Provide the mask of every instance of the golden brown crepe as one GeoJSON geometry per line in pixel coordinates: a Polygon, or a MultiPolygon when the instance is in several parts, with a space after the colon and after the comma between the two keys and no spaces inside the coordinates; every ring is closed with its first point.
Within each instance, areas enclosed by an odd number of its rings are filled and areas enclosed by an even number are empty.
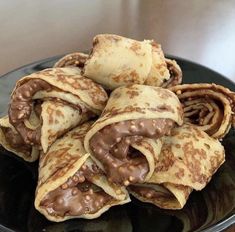
{"type": "Polygon", "coordinates": [[[164,82],[161,86],[161,87],[165,88],[169,88],[173,86],[178,85],[182,83],[182,75],[183,77],[182,71],[180,67],[175,60],[167,59],[165,59],[167,66],[168,69],[170,73],[170,78],[164,82]]]}
{"type": "Polygon", "coordinates": [[[164,82],[169,80],[171,76],[170,75],[169,68],[168,70],[166,59],[165,59],[163,51],[160,44],[155,43],[157,42],[151,41],[152,51],[152,62],[150,72],[149,72],[145,81],[144,84],[154,86],[162,86],[164,82]]]}
{"type": "Polygon", "coordinates": [[[163,143],[161,151],[158,155],[156,153],[155,169],[153,174],[150,179],[143,184],[134,185],[129,187],[130,191],[134,196],[142,201],[152,203],[161,208],[170,209],[181,209],[185,204],[189,195],[193,189],[198,190],[202,190],[210,180],[213,175],[225,160],[224,148],[219,141],[209,136],[203,131],[192,125],[185,125],[173,129],[170,136],[166,136],[162,138],[162,143],[163,143]]]}
{"type": "Polygon", "coordinates": [[[101,86],[88,79],[81,76],[79,68],[71,67],[69,68],[52,68],[43,70],[20,79],[16,84],[16,86],[12,94],[9,110],[9,118],[10,122],[21,135],[26,144],[41,146],[44,152],[46,152],[48,148],[56,139],[67,131],[90,118],[100,114],[106,103],[107,99],[107,95],[101,86]]]}
{"type": "MultiPolygon", "coordinates": [[[[151,145],[146,143],[144,147],[138,148],[143,138],[158,138],[170,133],[175,124],[181,125],[183,122],[183,117],[181,105],[176,95],[169,90],[157,87],[133,84],[131,85],[120,87],[113,91],[101,116],[94,124],[88,132],[84,142],[86,150],[90,153],[101,169],[105,171],[112,182],[128,185],[131,183],[142,182],[149,179],[153,173],[154,169],[154,150],[148,149],[151,145]],[[138,149],[144,152],[140,155],[138,149]]],[[[158,150],[159,146],[158,141],[149,142],[154,144],[154,149],[158,150]]]]}
{"type": "Polygon", "coordinates": [[[196,84],[187,84],[175,86],[170,88],[170,90],[176,93],[181,102],[184,109],[184,118],[185,122],[193,124],[198,126],[202,130],[206,132],[211,136],[215,138],[222,139],[228,132],[232,124],[235,125],[234,111],[235,113],[235,94],[228,89],[220,85],[203,83],[196,84]]]}
{"type": "Polygon", "coordinates": [[[83,218],[90,219],[99,217],[102,213],[106,211],[112,206],[126,203],[130,201],[127,191],[123,187],[119,187],[108,182],[106,176],[90,158],[83,146],[83,140],[86,133],[92,122],[88,122],[72,130],[56,141],[49,149],[47,153],[41,155],[39,166],[39,177],[38,184],[35,195],[35,207],[49,220],[58,222],[73,218],[83,218]]]}
{"type": "Polygon", "coordinates": [[[10,123],[9,120],[8,116],[4,116],[6,117],[0,118],[0,145],[1,145],[7,150],[11,152],[24,159],[25,161],[32,162],[38,159],[39,154],[39,150],[34,146],[28,145],[26,144],[21,136],[10,123]]]}
{"type": "Polygon", "coordinates": [[[112,34],[101,34],[94,37],[92,51],[84,66],[84,75],[93,80],[101,84],[108,89],[114,89],[120,86],[133,83],[140,84],[146,83],[148,85],[161,86],[163,82],[170,78],[170,74],[160,45],[150,40],[139,41],[112,34]]]}
{"type": "Polygon", "coordinates": [[[83,68],[86,61],[88,57],[88,55],[80,52],[76,52],[74,53],[68,54],[63,57],[57,61],[54,65],[55,69],[57,67],[66,67],[71,66],[76,67],[83,68]]]}

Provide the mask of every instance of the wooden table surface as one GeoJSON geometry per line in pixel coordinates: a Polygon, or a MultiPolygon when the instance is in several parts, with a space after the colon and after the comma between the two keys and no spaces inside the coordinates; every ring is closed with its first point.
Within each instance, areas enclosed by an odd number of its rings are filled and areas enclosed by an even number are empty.
{"type": "Polygon", "coordinates": [[[61,54],[77,51],[83,51],[89,49],[91,46],[93,36],[99,33],[113,33],[141,40],[144,39],[154,39],[162,44],[163,49],[165,53],[185,58],[197,62],[217,71],[235,82],[235,4],[235,0],[193,0],[189,1],[181,0],[115,0],[111,1],[107,0],[93,0],[89,1],[81,0],[59,0],[41,1],[23,0],[19,1],[15,0],[0,1],[0,21],[1,25],[0,42],[0,75],[1,75],[23,65],[41,59],[61,54]]]}

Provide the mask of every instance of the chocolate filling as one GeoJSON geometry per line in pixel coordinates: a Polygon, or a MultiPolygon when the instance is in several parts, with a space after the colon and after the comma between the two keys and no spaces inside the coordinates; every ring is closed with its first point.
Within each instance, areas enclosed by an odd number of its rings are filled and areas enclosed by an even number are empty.
{"type": "MultiPolygon", "coordinates": [[[[35,145],[40,145],[41,132],[41,128],[39,126],[37,129],[33,130],[25,126],[24,121],[30,117],[33,107],[36,114],[39,117],[41,113],[41,106],[42,100],[36,99],[34,101],[33,97],[37,92],[42,90],[49,91],[52,89],[52,86],[43,80],[37,79],[32,79],[22,85],[16,89],[11,99],[9,110],[9,118],[10,122],[20,134],[26,144],[35,145]]],[[[84,107],[76,106],[70,103],[66,102],[66,104],[87,115],[87,117],[93,117],[94,113],[84,107]]],[[[55,101],[64,103],[65,101],[61,99],[56,98],[55,101]]],[[[48,100],[52,99],[49,96],[48,100]]]]}
{"type": "Polygon", "coordinates": [[[32,148],[30,145],[25,144],[24,140],[23,139],[20,134],[19,134],[15,131],[10,128],[7,128],[3,127],[1,128],[4,134],[6,140],[9,145],[14,149],[27,155],[30,156],[32,148]]]}
{"type": "Polygon", "coordinates": [[[32,97],[39,91],[44,90],[50,90],[51,88],[50,84],[49,84],[45,81],[38,79],[32,79],[22,85],[16,89],[11,99],[11,101],[9,109],[9,118],[10,122],[22,136],[23,139],[26,144],[40,144],[40,134],[38,130],[32,130],[28,128],[25,127],[24,122],[25,119],[29,119],[32,109],[33,105],[33,101],[32,97]]]}
{"type": "Polygon", "coordinates": [[[94,214],[99,210],[105,205],[113,199],[99,187],[91,183],[91,177],[96,173],[100,173],[100,169],[98,169],[96,165],[92,170],[85,165],[83,165],[80,170],[75,173],[75,175],[68,179],[66,183],[57,188],[46,195],[40,205],[45,208],[50,215],[61,216],[77,216],[85,214],[94,214]]]}
{"type": "Polygon", "coordinates": [[[37,99],[36,101],[35,99],[34,109],[35,113],[38,118],[40,118],[42,110],[41,103],[42,105],[42,100],[37,99]]]}
{"type": "Polygon", "coordinates": [[[164,199],[168,201],[171,199],[175,199],[175,198],[171,192],[166,189],[163,190],[165,191],[158,191],[154,189],[148,187],[142,186],[129,186],[129,189],[134,192],[138,194],[140,196],[149,199],[158,199],[159,201],[159,198],[164,199]]]}
{"type": "Polygon", "coordinates": [[[55,67],[64,67],[73,66],[81,68],[83,68],[88,57],[88,55],[79,53],[74,53],[72,54],[66,55],[66,56],[62,58],[56,63],[55,67]]]}
{"type": "Polygon", "coordinates": [[[130,148],[131,144],[140,141],[143,137],[152,138],[156,139],[165,135],[169,134],[171,130],[175,123],[170,119],[139,119],[135,120],[131,120],[114,123],[105,127],[99,131],[91,138],[90,142],[90,146],[96,158],[103,164],[108,176],[109,180],[112,182],[127,185],[131,183],[138,183],[143,182],[149,170],[148,163],[144,155],[137,151],[130,148]]]}
{"type": "Polygon", "coordinates": [[[167,88],[180,84],[181,84],[182,80],[182,71],[180,70],[176,67],[170,62],[166,60],[167,67],[170,73],[170,79],[163,83],[164,84],[160,87],[167,88]]]}

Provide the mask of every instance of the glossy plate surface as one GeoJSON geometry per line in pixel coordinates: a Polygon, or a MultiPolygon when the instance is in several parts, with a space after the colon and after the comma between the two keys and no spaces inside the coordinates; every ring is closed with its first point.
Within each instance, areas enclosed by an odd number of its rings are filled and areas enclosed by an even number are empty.
{"type": "MultiPolygon", "coordinates": [[[[11,154],[0,147],[0,231],[35,232],[43,231],[46,232],[76,232],[83,231],[88,232],[98,231],[106,232],[110,231],[127,232],[135,231],[139,232],[194,231],[221,231],[235,222],[235,131],[231,130],[223,141],[226,151],[226,161],[221,167],[204,190],[200,192],[193,192],[190,197],[186,205],[182,210],[176,211],[162,210],[150,204],[142,203],[135,199],[127,205],[114,207],[97,219],[91,220],[75,219],[60,223],[53,223],[48,221],[34,209],[33,203],[34,199],[34,195],[37,179],[37,163],[29,164],[11,154]]],[[[0,78],[0,116],[4,116],[7,112],[10,94],[17,80],[21,77],[52,66],[61,57],[54,57],[27,65],[5,75],[0,78]]],[[[197,64],[178,58],[174,57],[182,68],[184,77],[184,83],[208,82],[212,82],[226,86],[235,92],[235,84],[213,71],[197,64]]]]}

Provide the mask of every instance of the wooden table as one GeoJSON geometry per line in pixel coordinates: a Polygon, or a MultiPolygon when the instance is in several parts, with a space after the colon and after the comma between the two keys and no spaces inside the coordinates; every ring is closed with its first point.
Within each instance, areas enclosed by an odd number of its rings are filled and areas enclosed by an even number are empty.
{"type": "Polygon", "coordinates": [[[41,59],[61,54],[68,53],[75,51],[83,51],[90,48],[93,36],[99,33],[113,33],[142,40],[143,39],[154,39],[162,44],[165,53],[189,59],[209,67],[219,72],[235,82],[235,63],[234,59],[235,49],[235,0],[229,0],[222,1],[218,0],[196,0],[192,1],[178,0],[115,0],[111,1],[107,0],[93,0],[89,1],[81,0],[60,0],[40,1],[22,0],[20,1],[14,0],[8,1],[0,1],[0,21],[1,25],[0,42],[0,75],[25,64],[41,59]]]}

